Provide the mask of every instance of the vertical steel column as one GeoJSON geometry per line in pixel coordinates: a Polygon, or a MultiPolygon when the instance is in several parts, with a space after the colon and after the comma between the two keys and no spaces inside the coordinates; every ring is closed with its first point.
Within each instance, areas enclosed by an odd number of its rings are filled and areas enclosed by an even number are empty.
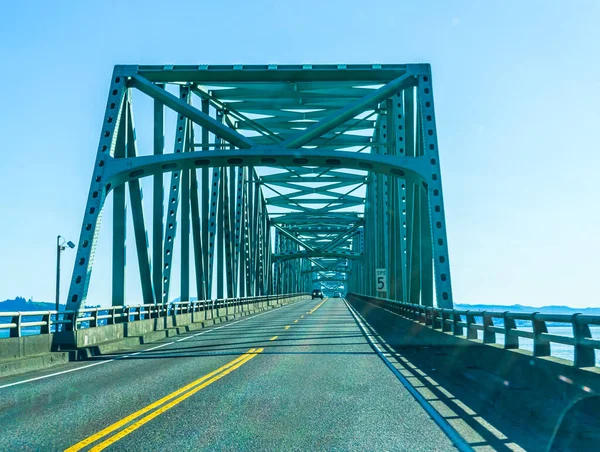
{"type": "MultiPolygon", "coordinates": [[[[275,294],[278,294],[282,293],[280,288],[281,284],[281,261],[273,263],[274,278],[275,284],[274,288],[275,290],[275,294]]],[[[274,253],[279,255],[281,252],[280,242],[281,240],[281,236],[278,229],[274,228],[274,242],[275,240],[274,253]]]]}
{"type": "Polygon", "coordinates": [[[433,271],[432,248],[430,221],[430,216],[426,191],[420,188],[421,196],[421,207],[420,205],[421,218],[420,223],[421,231],[420,235],[421,241],[420,247],[421,251],[421,304],[427,306],[433,306],[434,302],[433,297],[433,271]]]}
{"type": "Polygon", "coordinates": [[[252,180],[253,168],[248,166],[247,172],[247,176],[243,201],[244,209],[244,229],[245,263],[244,261],[245,270],[246,296],[251,296],[255,295],[253,288],[253,279],[251,271],[251,234],[251,221],[252,207],[250,201],[252,198],[252,188],[253,184],[252,180]]]}
{"type": "Polygon", "coordinates": [[[421,217],[421,190],[419,186],[412,184],[413,186],[410,192],[412,196],[407,201],[409,213],[409,220],[410,232],[407,239],[410,243],[410,257],[409,302],[415,304],[420,304],[421,280],[421,217]]]}
{"type": "MultiPolygon", "coordinates": [[[[377,255],[376,260],[377,268],[383,268],[387,270],[388,282],[390,278],[389,272],[388,257],[389,242],[388,239],[388,215],[389,211],[388,200],[388,176],[381,174],[377,174],[376,179],[377,183],[376,188],[376,211],[377,218],[375,223],[377,228],[377,236],[376,245],[377,255]]],[[[374,149],[377,154],[383,155],[388,154],[387,144],[388,140],[387,121],[387,113],[385,109],[385,104],[380,105],[380,112],[377,124],[376,133],[376,140],[378,144],[374,149]],[[385,143],[385,145],[380,144],[385,143]]],[[[390,294],[380,291],[376,295],[386,297],[390,294]]]]}
{"type": "MultiPolygon", "coordinates": [[[[412,243],[410,239],[412,230],[410,227],[412,220],[412,203],[409,209],[408,200],[413,200],[413,185],[412,181],[405,180],[401,185],[401,189],[402,227],[402,259],[404,271],[403,286],[403,295],[402,300],[408,302],[410,298],[410,262],[411,245],[412,243]],[[409,217],[409,210],[411,212],[409,217]]],[[[416,157],[415,144],[415,123],[414,118],[415,112],[414,87],[410,87],[404,90],[404,118],[400,122],[399,127],[403,122],[405,134],[404,136],[405,142],[404,150],[407,157],[416,157]]]]}
{"type": "Polygon", "coordinates": [[[260,259],[261,244],[260,237],[260,223],[261,219],[260,212],[260,186],[258,183],[258,179],[255,171],[253,168],[252,175],[252,183],[253,197],[252,208],[253,212],[252,219],[252,241],[253,245],[252,254],[252,271],[254,279],[253,282],[253,291],[254,295],[260,295],[261,276],[260,268],[261,264],[260,259]]]}
{"type": "Polygon", "coordinates": [[[374,228],[373,219],[374,199],[373,195],[374,191],[374,173],[368,173],[367,180],[365,206],[365,224],[363,228],[364,232],[364,240],[366,241],[366,245],[363,254],[364,269],[363,273],[364,281],[364,293],[368,295],[374,295],[373,290],[373,285],[374,273],[372,272],[374,255],[373,249],[370,245],[374,242],[374,228]]]}
{"type": "MultiPolygon", "coordinates": [[[[164,205],[163,174],[157,174],[153,176],[153,236],[152,253],[154,304],[161,304],[163,299],[163,278],[162,274],[163,270],[163,227],[164,205]]],[[[154,100],[153,107],[153,131],[154,135],[153,148],[154,155],[162,155],[164,152],[164,105],[157,100],[154,100]]],[[[156,85],[163,89],[165,85],[156,85]]]]}
{"type": "MultiPolygon", "coordinates": [[[[209,202],[208,229],[208,258],[207,277],[208,297],[213,298],[214,267],[215,255],[217,251],[216,231],[218,202],[219,197],[220,175],[220,168],[212,168],[212,178],[209,202]]],[[[217,273],[218,271],[218,264],[217,266],[217,273]]]]}
{"type": "MultiPolygon", "coordinates": [[[[389,177],[389,189],[391,201],[390,215],[392,225],[390,231],[390,259],[394,262],[391,272],[393,276],[390,280],[391,298],[398,300],[406,300],[405,290],[406,282],[406,256],[405,229],[406,219],[405,180],[398,177],[389,177]]],[[[404,92],[400,92],[387,102],[389,135],[388,136],[391,152],[398,157],[403,157],[407,155],[405,148],[407,134],[405,129],[404,106],[404,92]]]]}
{"type": "Polygon", "coordinates": [[[241,209],[240,216],[240,296],[243,297],[248,296],[247,263],[248,254],[247,243],[247,203],[246,205],[247,195],[248,169],[244,168],[243,172],[240,208],[241,209]]]}
{"type": "Polygon", "coordinates": [[[223,195],[224,203],[223,213],[224,215],[224,222],[223,229],[224,229],[225,249],[226,290],[227,297],[234,297],[234,265],[232,248],[233,244],[232,235],[232,212],[231,210],[234,205],[232,201],[235,195],[235,168],[231,167],[224,170],[225,183],[225,187],[223,195]],[[234,190],[232,194],[232,189],[234,190]]]}
{"type": "MultiPolygon", "coordinates": [[[[181,251],[181,281],[180,301],[190,301],[190,285],[189,281],[190,271],[190,176],[190,169],[182,170],[181,187],[181,251]]],[[[184,140],[184,152],[189,151],[189,136],[192,125],[188,124],[186,128],[186,134],[184,140]]]]}
{"type": "MultiPolygon", "coordinates": [[[[203,256],[203,250],[204,246],[202,242],[200,218],[199,189],[197,170],[191,170],[190,188],[191,192],[190,195],[192,226],[192,232],[194,253],[195,275],[198,300],[203,300],[207,298],[206,291],[206,286],[203,256]]],[[[194,141],[194,129],[192,125],[190,128],[190,141],[188,144],[190,150],[191,145],[194,141]]]]}
{"type": "MultiPolygon", "coordinates": [[[[212,273],[210,273],[212,266],[209,267],[209,254],[210,246],[209,235],[210,213],[210,206],[209,202],[210,198],[211,188],[210,184],[211,170],[204,166],[201,171],[201,193],[202,207],[201,211],[202,217],[201,229],[202,235],[202,250],[203,268],[204,272],[203,276],[205,295],[205,299],[210,299],[212,295],[211,289],[212,273]]],[[[204,126],[201,131],[202,152],[209,152],[209,130],[204,126]]],[[[202,99],[201,104],[202,112],[208,115],[210,111],[208,99],[202,99]]]]}
{"type": "Polygon", "coordinates": [[[235,212],[235,235],[233,255],[234,263],[234,279],[236,282],[236,296],[242,297],[242,292],[245,292],[244,273],[241,270],[241,263],[243,263],[243,253],[244,249],[243,244],[243,230],[242,226],[243,210],[242,201],[245,182],[245,169],[241,167],[237,169],[237,186],[235,198],[236,199],[235,212]]]}
{"type": "MultiPolygon", "coordinates": [[[[172,171],[169,193],[169,200],[167,206],[167,217],[165,232],[163,260],[163,305],[168,303],[171,279],[171,273],[173,254],[173,247],[176,235],[177,227],[177,213],[179,202],[179,192],[181,171],[172,171]]],[[[179,113],[177,121],[174,148],[174,153],[177,154],[183,152],[187,133],[188,119],[179,113]]],[[[189,96],[190,92],[187,86],[180,86],[180,98],[188,102],[190,101],[189,96]]]]}
{"type": "MultiPolygon", "coordinates": [[[[215,219],[214,236],[214,242],[215,246],[213,252],[216,258],[216,283],[217,291],[216,295],[217,299],[225,299],[224,286],[224,213],[227,208],[224,203],[224,193],[227,188],[227,174],[225,168],[219,168],[219,181],[217,193],[217,203],[215,219]]],[[[216,118],[219,123],[223,123],[224,115],[224,110],[216,110],[216,118]]],[[[215,136],[215,145],[221,145],[225,142],[220,138],[215,136]]]]}
{"type": "MultiPolygon", "coordinates": [[[[141,183],[139,179],[134,179],[128,182],[134,231],[142,292],[143,304],[154,304],[154,295],[152,283],[152,275],[150,262],[148,236],[147,234],[143,204],[143,193],[141,183]]],[[[127,158],[134,158],[138,156],[136,140],[135,127],[131,102],[131,93],[128,91],[127,100],[127,116],[128,120],[127,129],[127,158]]]]}
{"type": "MultiPolygon", "coordinates": [[[[390,176],[387,181],[388,201],[388,223],[387,228],[388,242],[388,246],[385,251],[387,255],[388,265],[388,298],[393,299],[397,299],[398,276],[402,274],[402,270],[397,267],[398,255],[397,250],[399,246],[397,234],[398,212],[397,187],[399,183],[399,178],[390,176]]],[[[400,147],[396,146],[397,136],[397,132],[395,124],[395,118],[397,114],[397,108],[393,108],[397,103],[397,98],[391,98],[386,101],[387,150],[388,155],[397,155],[400,147]]]]}
{"type": "MultiPolygon", "coordinates": [[[[125,277],[126,255],[126,212],[127,208],[126,203],[126,184],[123,183],[113,188],[113,236],[112,259],[112,306],[123,306],[125,303],[125,277]]],[[[127,150],[127,138],[128,108],[124,108],[120,120],[120,124],[114,154],[114,158],[125,158],[127,150]]]]}
{"type": "Polygon", "coordinates": [[[216,250],[215,250],[217,261],[216,269],[217,273],[217,298],[220,299],[226,298],[225,293],[224,275],[225,265],[224,257],[225,235],[224,225],[227,207],[225,204],[225,193],[227,190],[227,173],[226,168],[220,168],[220,182],[218,192],[218,206],[216,220],[218,227],[216,231],[216,250]]]}
{"type": "Polygon", "coordinates": [[[267,294],[272,295],[274,292],[274,274],[272,266],[272,250],[271,231],[271,227],[266,206],[265,203],[265,213],[266,217],[265,226],[266,246],[265,271],[268,275],[267,290],[267,294]]]}
{"type": "Polygon", "coordinates": [[[438,307],[449,308],[453,307],[448,250],[446,232],[441,176],[433,96],[430,64],[423,64],[422,73],[418,78],[417,86],[419,109],[422,127],[421,134],[425,156],[430,165],[431,170],[427,184],[427,192],[431,226],[433,254],[434,259],[436,299],[438,307]]]}

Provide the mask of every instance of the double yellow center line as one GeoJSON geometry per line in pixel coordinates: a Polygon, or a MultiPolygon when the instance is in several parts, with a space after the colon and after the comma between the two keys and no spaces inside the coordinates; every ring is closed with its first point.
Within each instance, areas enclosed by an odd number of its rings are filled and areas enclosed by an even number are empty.
{"type": "MultiPolygon", "coordinates": [[[[306,312],[306,314],[312,314],[327,301],[328,298],[325,298],[325,299],[311,310],[306,312]]],[[[294,323],[298,323],[299,320],[305,317],[304,316],[303,314],[299,319],[294,320],[294,323]]],[[[288,330],[290,327],[290,325],[286,325],[283,329],[288,330]]]]}
{"type": "Polygon", "coordinates": [[[64,452],[74,452],[79,451],[95,442],[120,429],[136,419],[141,418],[90,449],[92,451],[100,451],[126,436],[161,414],[167,411],[204,388],[208,386],[241,366],[252,359],[264,350],[263,348],[255,349],[253,348],[244,354],[223,366],[145,407],[120,420],[115,423],[69,448],[64,452]]]}
{"type": "Polygon", "coordinates": [[[327,300],[328,299],[325,299],[314,308],[308,312],[308,314],[312,314],[313,313],[324,304],[327,300]]]}

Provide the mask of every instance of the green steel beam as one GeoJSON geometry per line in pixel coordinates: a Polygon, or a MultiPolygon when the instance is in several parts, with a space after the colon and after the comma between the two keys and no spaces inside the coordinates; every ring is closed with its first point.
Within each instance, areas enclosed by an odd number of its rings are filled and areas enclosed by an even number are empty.
{"type": "Polygon", "coordinates": [[[214,119],[173,95],[140,76],[135,76],[130,79],[130,85],[135,88],[172,109],[178,113],[185,116],[197,124],[208,129],[216,135],[241,148],[251,148],[254,144],[252,140],[225,126],[214,119]]]}
{"type": "Polygon", "coordinates": [[[310,127],[305,131],[290,139],[285,140],[282,144],[289,148],[298,148],[309,143],[315,139],[322,136],[336,127],[355,117],[355,116],[376,105],[380,102],[396,92],[413,84],[415,78],[411,75],[405,74],[391,81],[379,90],[376,90],[351,104],[334,113],[310,127]]]}
{"type": "MultiPolygon", "coordinates": [[[[154,304],[154,295],[152,283],[151,263],[150,261],[148,237],[143,206],[143,193],[140,181],[129,181],[129,191],[135,239],[143,301],[144,304],[154,304]]],[[[127,101],[127,157],[136,157],[138,153],[137,149],[135,128],[129,93],[127,101]]]]}
{"type": "MultiPolygon", "coordinates": [[[[166,168],[171,174],[170,185],[168,197],[164,236],[163,249],[163,286],[162,303],[166,305],[169,301],[169,296],[171,284],[171,275],[175,239],[177,235],[177,215],[180,198],[179,194],[180,190],[181,170],[169,171],[173,168],[166,168]]],[[[185,141],[187,136],[188,120],[186,117],[180,115],[177,120],[173,155],[183,155],[185,150],[185,141]]],[[[186,87],[180,87],[180,96],[185,102],[189,102],[189,89],[186,87]]]]}
{"type": "Polygon", "coordinates": [[[376,296],[375,271],[384,267],[388,274],[387,297],[444,307],[453,307],[430,70],[428,65],[348,65],[118,66],[114,72],[67,305],[69,309],[79,309],[85,302],[105,195],[114,191],[113,242],[113,304],[125,303],[125,185],[129,188],[143,301],[170,302],[171,276],[173,249],[181,249],[180,298],[190,299],[190,246],[194,252],[195,279],[199,298],[243,296],[309,290],[316,284],[333,284],[332,279],[340,279],[345,289],[376,296]],[[153,98],[154,139],[152,155],[140,155],[137,150],[130,96],[123,110],[123,100],[128,86],[153,98]],[[153,216],[152,263],[149,258],[140,178],[153,177],[153,216]],[[164,129],[165,107],[178,115],[173,152],[164,153],[164,129]],[[163,192],[163,174],[171,172],[171,185],[163,192]],[[191,92],[201,97],[199,110],[191,105],[191,92]],[[201,127],[199,144],[194,141],[194,124],[201,127]],[[181,221],[175,221],[181,203],[181,221]],[[179,88],[179,97],[170,93],[179,88]]]}
{"type": "MultiPolygon", "coordinates": [[[[163,227],[164,207],[163,174],[158,174],[153,177],[153,240],[152,251],[154,304],[161,304],[163,299],[163,278],[162,274],[163,270],[163,236],[164,232],[163,227]]],[[[164,105],[155,99],[153,105],[153,115],[154,134],[153,149],[154,155],[162,155],[164,152],[164,105]]],[[[164,85],[157,85],[158,88],[164,89],[164,85]]]]}
{"type": "MultiPolygon", "coordinates": [[[[121,306],[125,305],[126,253],[126,226],[127,222],[126,189],[126,184],[121,184],[113,189],[113,237],[112,260],[112,306],[121,306]]],[[[128,109],[126,106],[120,119],[120,124],[114,154],[114,158],[126,158],[127,152],[127,141],[128,109]]]]}

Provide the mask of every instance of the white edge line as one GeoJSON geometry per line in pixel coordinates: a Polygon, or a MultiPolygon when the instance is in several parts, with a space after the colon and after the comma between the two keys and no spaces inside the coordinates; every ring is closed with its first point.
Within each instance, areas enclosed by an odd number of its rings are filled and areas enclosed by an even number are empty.
{"type": "Polygon", "coordinates": [[[148,352],[180,342],[187,339],[215,331],[222,328],[248,320],[253,319],[272,312],[295,305],[297,303],[293,303],[278,307],[256,315],[251,315],[239,320],[208,330],[171,342],[163,344],[131,354],[124,355],[119,357],[86,365],[63,371],[37,377],[25,380],[15,382],[0,386],[0,389],[2,389],[27,383],[44,379],[60,375],[82,370],[120,360],[148,352]]]}
{"type": "Polygon", "coordinates": [[[413,386],[393,365],[384,355],[377,344],[372,340],[371,336],[367,331],[354,309],[350,306],[348,302],[344,299],[345,304],[355,319],[363,333],[371,345],[373,346],[377,353],[387,366],[409,392],[423,408],[427,413],[460,451],[472,452],[473,450],[466,441],[440,414],[413,386]]]}

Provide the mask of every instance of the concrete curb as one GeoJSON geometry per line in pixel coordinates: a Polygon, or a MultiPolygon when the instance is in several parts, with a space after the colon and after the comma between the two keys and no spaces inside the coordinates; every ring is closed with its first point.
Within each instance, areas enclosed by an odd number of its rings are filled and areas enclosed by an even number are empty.
{"type": "Polygon", "coordinates": [[[52,367],[68,363],[70,360],[70,352],[51,352],[40,355],[20,358],[16,359],[0,361],[0,377],[8,376],[52,367]]]}

